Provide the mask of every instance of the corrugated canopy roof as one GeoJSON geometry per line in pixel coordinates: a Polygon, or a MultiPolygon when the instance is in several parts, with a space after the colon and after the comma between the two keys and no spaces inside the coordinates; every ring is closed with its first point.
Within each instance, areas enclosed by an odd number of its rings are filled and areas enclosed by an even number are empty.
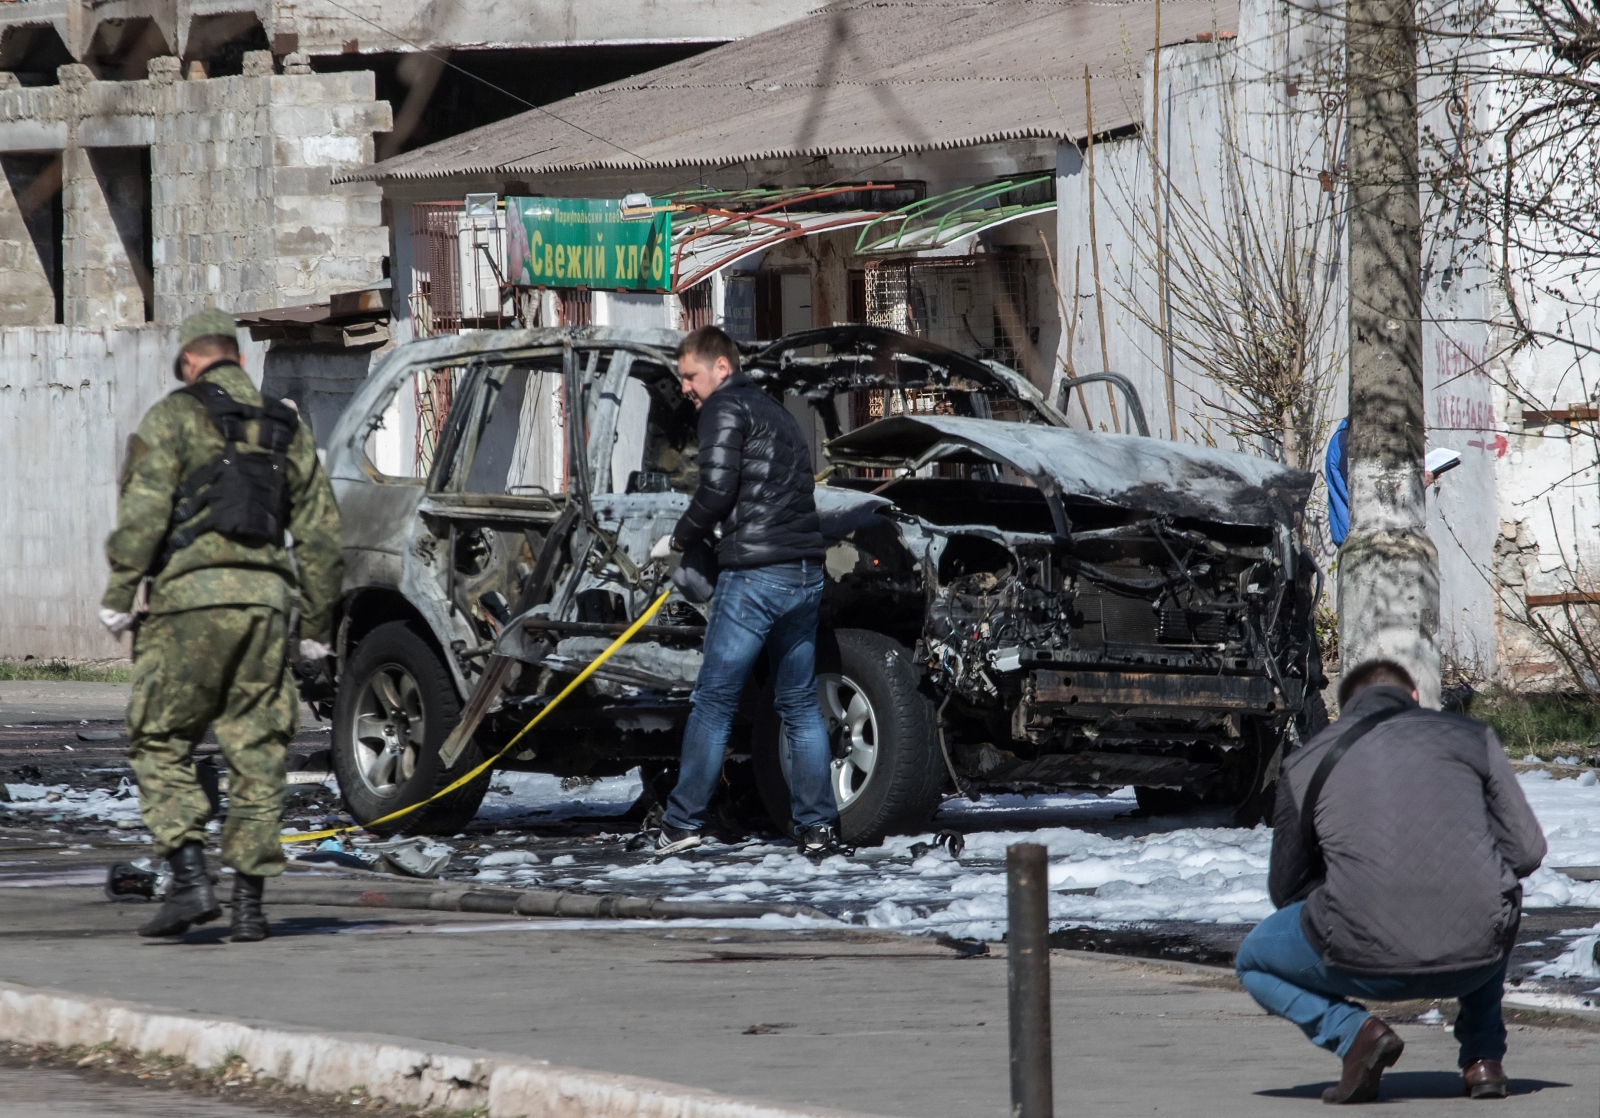
{"type": "MultiPolygon", "coordinates": [[[[1138,122],[1143,59],[1154,40],[1155,0],[858,0],[711,51],[395,157],[345,178],[415,180],[459,175],[650,169],[731,164],[760,159],[943,149],[1024,138],[1077,139],[1085,133],[1084,65],[1093,74],[1095,131],[1113,131],[1138,122]]],[[[1235,27],[1238,0],[1162,0],[1162,43],[1191,41],[1198,33],[1235,27]]]]}

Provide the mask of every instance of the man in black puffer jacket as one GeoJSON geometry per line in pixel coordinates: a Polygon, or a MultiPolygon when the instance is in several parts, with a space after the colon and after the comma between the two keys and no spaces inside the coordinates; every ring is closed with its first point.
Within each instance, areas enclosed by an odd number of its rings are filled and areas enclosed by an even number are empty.
{"type": "Polygon", "coordinates": [[[818,857],[841,851],[830,779],[831,755],[817,697],[815,678],[816,633],[823,586],[822,559],[825,549],[813,495],[814,485],[808,442],[792,414],[740,372],[737,346],[723,331],[710,326],[689,333],[677,350],[682,388],[700,410],[698,429],[699,486],[674,531],[656,544],[651,557],[660,559],[707,542],[719,523],[723,530],[716,551],[720,567],[691,714],[684,731],[679,779],[667,805],[656,847],[659,855],[699,846],[709,801],[719,779],[726,742],[746,679],[763,648],[768,649],[775,673],[774,705],[783,719],[796,838],[807,856],[818,857]]]}

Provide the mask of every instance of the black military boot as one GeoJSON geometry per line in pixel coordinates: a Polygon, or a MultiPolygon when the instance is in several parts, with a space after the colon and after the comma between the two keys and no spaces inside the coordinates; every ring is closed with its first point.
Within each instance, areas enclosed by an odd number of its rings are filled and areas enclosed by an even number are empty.
{"type": "Polygon", "coordinates": [[[154,937],[180,935],[192,925],[206,923],[220,916],[221,910],[206,871],[202,845],[196,840],[184,844],[168,857],[173,876],[162,906],[155,916],[136,930],[140,936],[154,937]]]}
{"type": "Polygon", "coordinates": [[[256,942],[270,937],[270,927],[262,909],[264,876],[235,872],[232,899],[232,928],[231,941],[236,942],[256,942]]]}

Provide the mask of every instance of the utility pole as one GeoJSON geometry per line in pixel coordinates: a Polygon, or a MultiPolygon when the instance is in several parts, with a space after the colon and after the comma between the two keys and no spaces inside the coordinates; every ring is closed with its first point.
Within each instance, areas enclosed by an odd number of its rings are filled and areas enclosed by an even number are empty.
{"type": "Polygon", "coordinates": [[[1351,531],[1339,554],[1340,661],[1347,668],[1379,656],[1403,664],[1416,679],[1422,705],[1437,707],[1441,688],[1438,645],[1439,597],[1437,552],[1426,531],[1422,466],[1425,444],[1421,330],[1421,235],[1414,0],[1348,0],[1346,30],[1350,259],[1349,277],[1350,427],[1348,440],[1351,531]]]}

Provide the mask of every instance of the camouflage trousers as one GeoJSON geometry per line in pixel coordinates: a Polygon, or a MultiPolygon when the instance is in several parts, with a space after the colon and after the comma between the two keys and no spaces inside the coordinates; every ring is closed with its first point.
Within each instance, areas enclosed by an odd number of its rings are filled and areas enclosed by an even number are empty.
{"type": "Polygon", "coordinates": [[[261,876],[282,873],[281,818],[285,797],[287,744],[298,729],[298,697],[286,659],[288,618],[265,605],[204,608],[146,617],[135,638],[132,694],[126,717],[131,763],[139,785],[141,814],[162,858],[190,840],[205,841],[211,805],[195,774],[193,752],[209,726],[215,731],[229,773],[228,810],[222,833],[222,860],[238,871],[261,876]]]}

